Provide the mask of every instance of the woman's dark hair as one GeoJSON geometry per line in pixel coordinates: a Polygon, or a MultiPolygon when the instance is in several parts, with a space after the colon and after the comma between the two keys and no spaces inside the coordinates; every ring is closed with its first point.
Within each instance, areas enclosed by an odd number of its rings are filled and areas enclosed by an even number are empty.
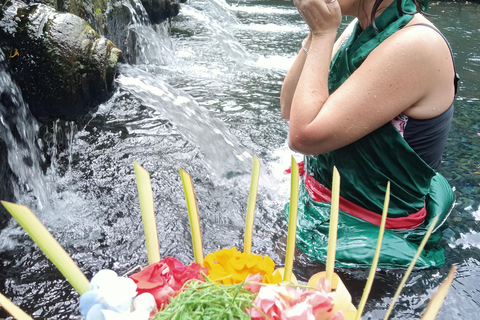
{"type": "MultiPolygon", "coordinates": [[[[401,15],[406,14],[412,15],[418,13],[425,14],[422,7],[422,0],[413,0],[416,6],[416,11],[414,12],[408,12],[404,11],[401,5],[403,0],[396,0],[397,5],[397,9],[398,11],[401,15]]],[[[375,23],[375,15],[378,8],[383,2],[385,0],[376,0],[372,9],[371,16],[371,24],[375,31],[379,31],[378,30],[375,23]]]]}

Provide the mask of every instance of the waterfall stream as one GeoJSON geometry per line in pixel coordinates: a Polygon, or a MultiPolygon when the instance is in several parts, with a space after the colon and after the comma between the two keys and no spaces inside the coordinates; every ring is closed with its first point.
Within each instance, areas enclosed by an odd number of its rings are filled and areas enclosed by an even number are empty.
{"type": "Polygon", "coordinates": [[[17,87],[4,67],[4,55],[0,51],[0,138],[6,143],[8,154],[8,163],[11,169],[18,181],[13,184],[15,189],[15,198],[23,200],[32,205],[38,205],[40,211],[48,207],[49,191],[49,187],[45,180],[40,168],[40,163],[44,162],[37,143],[38,125],[36,121],[31,114],[28,106],[24,103],[20,89],[17,87]]]}

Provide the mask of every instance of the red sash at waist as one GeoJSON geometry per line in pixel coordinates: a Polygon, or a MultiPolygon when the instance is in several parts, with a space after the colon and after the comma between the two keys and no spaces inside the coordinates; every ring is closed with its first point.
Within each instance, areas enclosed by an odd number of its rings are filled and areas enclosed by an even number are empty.
{"type": "MultiPolygon", "coordinates": [[[[385,228],[390,229],[402,230],[409,229],[414,229],[420,226],[424,221],[427,214],[425,206],[417,212],[407,215],[409,216],[392,218],[387,216],[385,228]]],[[[368,210],[340,196],[339,203],[339,208],[343,211],[356,217],[376,225],[380,225],[381,221],[381,214],[368,210]]],[[[311,176],[307,174],[304,174],[305,186],[311,198],[318,202],[326,202],[331,203],[331,190],[320,183],[311,176]]],[[[301,175],[304,173],[303,162],[299,164],[299,171],[302,171],[301,175]]]]}

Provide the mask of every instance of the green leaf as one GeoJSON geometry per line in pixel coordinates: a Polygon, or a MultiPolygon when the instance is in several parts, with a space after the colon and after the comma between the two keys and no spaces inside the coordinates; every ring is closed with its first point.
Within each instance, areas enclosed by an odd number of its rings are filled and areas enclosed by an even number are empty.
{"type": "Polygon", "coordinates": [[[403,278],[402,279],[390,305],[384,318],[384,320],[387,320],[390,315],[397,300],[412,270],[416,263],[416,262],[420,255],[434,228],[435,227],[439,217],[437,215],[433,220],[417,250],[416,254],[412,260],[403,278]]]}
{"type": "Polygon", "coordinates": [[[448,275],[439,287],[427,305],[426,309],[424,313],[421,318],[421,320],[434,320],[436,317],[441,307],[449,289],[453,281],[456,270],[456,266],[452,266],[448,275]]]}
{"type": "Polygon", "coordinates": [[[81,295],[87,291],[89,286],[89,282],[86,277],[67,253],[54,238],[51,234],[31,211],[28,207],[8,202],[1,201],[2,204],[26,231],[33,240],[50,260],[70,283],[77,292],[81,295]]]}
{"type": "Polygon", "coordinates": [[[295,249],[296,233],[296,229],[298,206],[298,198],[299,176],[299,168],[297,163],[292,155],[291,164],[291,189],[290,202],[289,215],[288,228],[287,243],[285,261],[285,267],[283,281],[290,282],[291,280],[293,265],[293,261],[295,249]]]}
{"type": "Polygon", "coordinates": [[[387,185],[382,216],[377,243],[376,249],[373,260],[369,275],[366,283],[362,297],[357,310],[356,320],[360,319],[371,289],[375,275],[380,253],[386,221],[388,210],[390,194],[390,182],[388,182],[387,185]]]}
{"type": "Polygon", "coordinates": [[[329,232],[327,253],[326,270],[326,277],[330,286],[332,283],[332,279],[334,271],[335,257],[336,251],[337,231],[338,225],[339,205],[340,183],[340,179],[339,172],[335,166],[333,172],[332,189],[331,204],[330,219],[329,232]]]}
{"type": "Polygon", "coordinates": [[[134,160],[134,167],[136,178],[137,187],[144,230],[149,265],[160,261],[159,245],[154,208],[154,204],[150,176],[148,172],[136,162],[134,160]]]}
{"type": "Polygon", "coordinates": [[[203,265],[203,261],[204,257],[203,252],[201,235],[199,219],[197,205],[193,188],[192,180],[190,175],[184,171],[185,170],[180,169],[180,173],[185,195],[186,199],[187,207],[191,229],[192,242],[195,262],[203,265]]]}
{"type": "Polygon", "coordinates": [[[33,319],[17,306],[10,301],[10,300],[0,293],[0,306],[4,308],[8,313],[16,319],[19,320],[33,320],[33,319]]]}
{"type": "Polygon", "coordinates": [[[250,190],[248,199],[246,219],[245,225],[244,246],[244,253],[250,254],[251,252],[254,215],[256,201],[258,186],[260,167],[260,163],[257,157],[258,156],[254,156],[254,160],[253,165],[250,190]]]}

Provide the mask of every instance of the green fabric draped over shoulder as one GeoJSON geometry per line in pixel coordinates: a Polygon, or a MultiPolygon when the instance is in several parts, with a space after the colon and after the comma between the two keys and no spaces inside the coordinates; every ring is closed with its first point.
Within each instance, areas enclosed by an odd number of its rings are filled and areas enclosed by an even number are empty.
{"type": "MultiPolygon", "coordinates": [[[[416,267],[430,267],[442,265],[445,261],[443,249],[437,244],[442,235],[440,225],[444,222],[452,207],[454,200],[453,192],[445,178],[426,164],[410,147],[391,123],[387,123],[367,136],[347,146],[331,152],[311,157],[305,157],[305,171],[314,179],[330,189],[334,165],[341,175],[340,196],[381,216],[387,182],[391,183],[390,202],[388,216],[394,218],[407,216],[425,207],[428,213],[425,220],[418,228],[405,230],[385,230],[379,263],[379,267],[407,267],[415,255],[419,245],[434,216],[440,216],[438,224],[425,249],[416,263],[416,267]]],[[[376,20],[377,32],[370,26],[362,31],[358,21],[352,33],[340,47],[332,61],[329,79],[329,87],[330,93],[334,92],[362,63],[371,51],[377,47],[382,41],[403,27],[412,19],[414,15],[398,13],[395,0],[376,20]]],[[[337,242],[336,267],[369,267],[373,259],[379,230],[378,226],[341,211],[339,218],[337,242]]],[[[314,201],[309,195],[304,184],[301,184],[297,225],[297,244],[310,259],[325,263],[327,255],[330,203],[314,201]]],[[[405,12],[414,12],[416,8],[412,0],[404,0],[402,6],[405,12]]],[[[285,212],[288,216],[288,203],[285,212]]]]}

